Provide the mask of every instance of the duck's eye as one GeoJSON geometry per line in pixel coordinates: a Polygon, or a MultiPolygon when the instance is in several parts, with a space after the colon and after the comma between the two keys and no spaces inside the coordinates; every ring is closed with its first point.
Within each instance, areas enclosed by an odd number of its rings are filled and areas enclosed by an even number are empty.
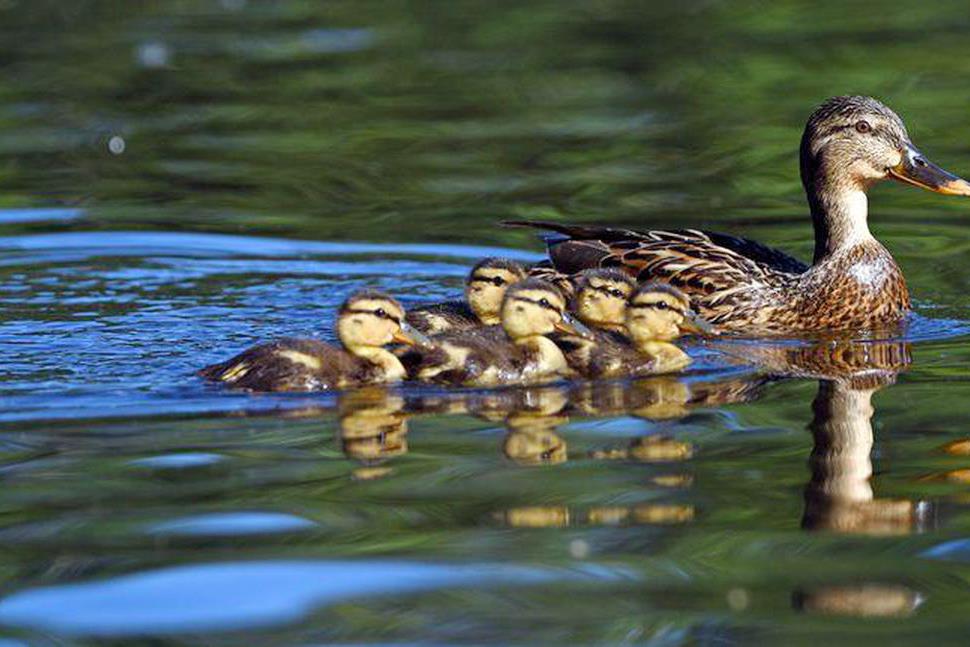
{"type": "Polygon", "coordinates": [[[871,132],[872,127],[868,121],[864,120],[861,120],[855,123],[855,128],[858,132],[863,134],[871,132]]]}
{"type": "Polygon", "coordinates": [[[493,277],[491,280],[492,284],[497,287],[500,287],[506,284],[506,282],[503,278],[499,277],[493,277]]]}
{"type": "Polygon", "coordinates": [[[382,308],[378,308],[378,309],[374,311],[374,313],[377,317],[382,318],[387,318],[388,316],[386,311],[382,308]]]}
{"type": "Polygon", "coordinates": [[[539,301],[539,305],[545,308],[547,308],[551,307],[551,303],[545,298],[541,298],[539,301]]]}
{"type": "Polygon", "coordinates": [[[655,307],[659,310],[664,311],[662,310],[667,310],[669,307],[667,303],[661,301],[656,303],[655,307]]]}
{"type": "Polygon", "coordinates": [[[609,292],[611,296],[618,298],[624,298],[625,296],[623,292],[621,290],[617,289],[613,289],[609,292]]]}

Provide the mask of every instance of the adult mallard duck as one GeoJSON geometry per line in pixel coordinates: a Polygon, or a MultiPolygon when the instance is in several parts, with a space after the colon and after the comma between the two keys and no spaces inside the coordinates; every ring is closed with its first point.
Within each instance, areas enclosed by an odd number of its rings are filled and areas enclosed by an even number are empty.
{"type": "Polygon", "coordinates": [[[844,96],[827,100],[810,116],[801,143],[801,176],[815,227],[815,254],[811,267],[777,250],[744,238],[696,230],[658,230],[644,231],[542,222],[513,222],[508,224],[548,229],[562,234],[548,241],[550,260],[556,270],[570,275],[588,267],[620,267],[638,279],[662,281],[683,289],[705,320],[727,331],[752,334],[789,335],[821,331],[880,328],[901,322],[911,307],[903,274],[888,251],[870,233],[867,222],[867,190],[878,181],[891,178],[942,194],[970,196],[970,183],[930,163],[912,143],[903,122],[893,111],[872,97],[844,96]]]}
{"type": "Polygon", "coordinates": [[[199,375],[207,379],[254,391],[312,391],[336,389],[362,385],[398,382],[407,375],[400,361],[383,346],[393,343],[413,344],[427,340],[404,322],[404,310],[394,298],[379,292],[361,291],[348,298],[340,308],[337,321],[337,335],[343,348],[312,339],[283,339],[255,346],[224,362],[208,366],[199,371],[199,375]]]}
{"type": "Polygon", "coordinates": [[[582,334],[585,329],[566,312],[566,300],[555,286],[539,279],[528,279],[513,285],[507,290],[502,304],[501,317],[505,338],[498,337],[490,327],[433,336],[429,344],[416,347],[400,357],[412,377],[424,381],[471,386],[489,386],[518,384],[536,384],[574,375],[560,350],[547,336],[556,331],[572,334],[582,334]]]}
{"type": "Polygon", "coordinates": [[[410,309],[406,316],[406,322],[422,333],[428,335],[457,330],[463,330],[484,326],[498,325],[500,321],[500,309],[505,292],[509,285],[526,278],[526,270],[522,265],[509,259],[489,257],[477,262],[468,274],[465,285],[465,301],[452,301],[421,306],[410,309]]]}
{"type": "Polygon", "coordinates": [[[589,340],[569,335],[558,335],[553,339],[563,351],[571,367],[585,377],[591,378],[650,375],[678,371],[691,364],[689,356],[672,342],[683,335],[692,333],[711,334],[712,329],[691,310],[688,297],[681,291],[669,285],[657,283],[646,283],[637,287],[630,296],[625,309],[625,332],[597,330],[589,340]]]}

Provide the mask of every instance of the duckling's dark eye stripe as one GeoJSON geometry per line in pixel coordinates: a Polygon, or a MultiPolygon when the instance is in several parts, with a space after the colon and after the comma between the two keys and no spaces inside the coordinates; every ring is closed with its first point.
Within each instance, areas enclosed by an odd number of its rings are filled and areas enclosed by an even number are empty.
{"type": "Polygon", "coordinates": [[[679,314],[684,315],[685,311],[672,306],[665,302],[636,302],[628,305],[628,308],[639,309],[668,309],[679,314]]]}
{"type": "Polygon", "coordinates": [[[373,310],[362,309],[356,308],[346,308],[341,311],[341,314],[347,313],[348,314],[369,314],[380,318],[389,320],[399,325],[401,324],[401,318],[395,316],[385,311],[383,313],[373,310]]]}
{"type": "Polygon", "coordinates": [[[478,274],[470,276],[467,283],[485,282],[483,283],[494,283],[498,279],[505,283],[505,278],[498,276],[494,276],[476,275],[478,274]]]}
{"type": "Polygon", "coordinates": [[[520,295],[515,295],[513,299],[530,303],[557,313],[562,315],[562,309],[554,305],[548,301],[544,303],[540,300],[531,299],[520,295]]]}
{"type": "Polygon", "coordinates": [[[617,297],[613,292],[614,288],[612,288],[605,286],[596,286],[590,285],[589,287],[593,290],[612,297],[617,297]]]}

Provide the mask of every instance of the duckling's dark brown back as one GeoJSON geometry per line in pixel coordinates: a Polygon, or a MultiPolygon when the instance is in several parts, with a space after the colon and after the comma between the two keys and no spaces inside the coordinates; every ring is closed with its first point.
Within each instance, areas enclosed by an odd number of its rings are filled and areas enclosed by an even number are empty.
{"type": "Polygon", "coordinates": [[[377,368],[338,348],[317,340],[288,338],[255,346],[224,362],[206,367],[199,371],[199,375],[207,379],[223,382],[237,388],[270,392],[322,390],[338,388],[348,381],[353,382],[366,381],[377,368]]]}
{"type": "Polygon", "coordinates": [[[455,330],[463,330],[481,326],[481,322],[468,305],[462,301],[449,301],[447,302],[431,304],[410,309],[405,316],[407,323],[425,335],[438,334],[455,330]]]}

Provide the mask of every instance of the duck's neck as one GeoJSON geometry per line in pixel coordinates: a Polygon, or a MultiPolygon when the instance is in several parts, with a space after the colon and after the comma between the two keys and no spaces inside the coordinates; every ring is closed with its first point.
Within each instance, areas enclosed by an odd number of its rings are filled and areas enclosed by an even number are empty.
{"type": "Polygon", "coordinates": [[[483,325],[489,326],[498,325],[501,323],[500,313],[482,312],[476,313],[476,314],[483,325]]]}
{"type": "Polygon", "coordinates": [[[809,180],[805,182],[805,188],[812,214],[815,236],[814,263],[818,263],[842,251],[873,240],[868,227],[868,203],[865,186],[857,182],[848,181],[837,172],[827,172],[823,163],[819,169],[809,175],[809,180]]]}
{"type": "Polygon", "coordinates": [[[565,374],[570,370],[562,352],[554,342],[542,335],[531,335],[513,340],[516,346],[527,350],[533,354],[534,362],[533,370],[540,375],[565,374]]]}
{"type": "Polygon", "coordinates": [[[664,372],[680,370],[690,364],[691,360],[685,352],[671,342],[652,340],[637,340],[635,344],[638,352],[654,359],[654,372],[664,372]]]}
{"type": "Polygon", "coordinates": [[[599,321],[595,319],[586,317],[579,317],[582,323],[592,328],[612,332],[622,333],[625,334],[627,329],[624,322],[619,323],[607,321],[599,321]]]}
{"type": "Polygon", "coordinates": [[[382,347],[357,347],[348,349],[355,356],[377,366],[381,369],[381,377],[384,382],[394,382],[403,380],[406,376],[406,371],[399,359],[390,352],[382,347]]]}

